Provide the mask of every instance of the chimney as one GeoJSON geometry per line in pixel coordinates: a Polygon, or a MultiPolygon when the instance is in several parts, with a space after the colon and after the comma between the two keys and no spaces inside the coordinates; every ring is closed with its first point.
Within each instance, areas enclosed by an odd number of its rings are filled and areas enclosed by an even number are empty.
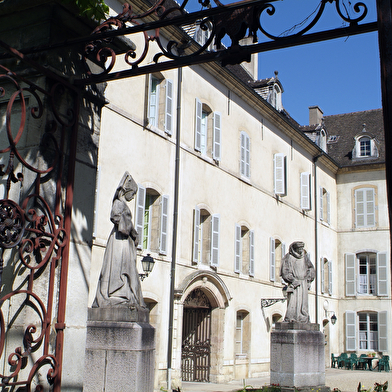
{"type": "MultiPolygon", "coordinates": [[[[241,65],[248,73],[253,79],[253,80],[257,80],[258,78],[258,53],[255,53],[251,55],[251,61],[249,62],[245,62],[247,61],[242,62],[241,65]]],[[[242,39],[239,43],[243,46],[250,46],[254,44],[253,39],[253,37],[249,36],[247,37],[242,39]]]]}
{"type": "Polygon", "coordinates": [[[309,125],[321,125],[322,123],[323,116],[323,112],[317,105],[315,106],[310,106],[309,109],[309,125]]]}

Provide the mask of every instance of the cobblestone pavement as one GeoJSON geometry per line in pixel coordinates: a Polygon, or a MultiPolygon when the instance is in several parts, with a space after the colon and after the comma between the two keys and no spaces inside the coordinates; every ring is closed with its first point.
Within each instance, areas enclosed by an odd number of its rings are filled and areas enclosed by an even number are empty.
{"type": "MultiPolygon", "coordinates": [[[[363,387],[364,388],[369,389],[373,387],[375,382],[382,383],[388,381],[389,386],[388,390],[392,390],[392,372],[378,372],[378,370],[371,371],[365,370],[345,370],[333,368],[326,368],[326,386],[330,387],[332,392],[333,388],[338,388],[343,392],[356,392],[360,381],[363,387]]],[[[233,381],[226,384],[201,383],[187,382],[183,382],[181,392],[236,392],[244,386],[244,384],[257,388],[269,384],[269,373],[264,377],[233,381]]]]}

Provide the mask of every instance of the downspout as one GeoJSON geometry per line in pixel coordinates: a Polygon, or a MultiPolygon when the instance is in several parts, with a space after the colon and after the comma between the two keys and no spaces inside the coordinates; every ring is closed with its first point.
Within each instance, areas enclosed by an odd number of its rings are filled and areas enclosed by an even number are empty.
{"type": "Polygon", "coordinates": [[[314,178],[314,187],[315,203],[314,201],[315,209],[315,214],[314,212],[315,220],[315,276],[315,323],[318,323],[318,257],[318,202],[317,204],[318,199],[317,190],[318,190],[317,183],[317,162],[322,154],[320,154],[313,158],[314,178]]]}
{"type": "Polygon", "coordinates": [[[172,353],[173,339],[173,326],[174,304],[175,271],[176,267],[176,254],[177,238],[178,208],[179,186],[180,151],[180,136],[181,114],[181,102],[182,72],[182,68],[178,68],[177,93],[176,131],[176,146],[175,169],[174,197],[173,216],[172,252],[172,254],[170,284],[169,309],[168,337],[167,360],[167,389],[171,390],[172,353]]]}

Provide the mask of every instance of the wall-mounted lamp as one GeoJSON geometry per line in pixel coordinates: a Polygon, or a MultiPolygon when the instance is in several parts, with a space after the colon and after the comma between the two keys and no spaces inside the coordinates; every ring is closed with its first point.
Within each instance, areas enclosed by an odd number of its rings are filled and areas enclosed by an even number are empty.
{"type": "Polygon", "coordinates": [[[139,273],[139,276],[142,281],[152,272],[155,262],[153,258],[149,253],[145,256],[144,256],[141,262],[144,273],[139,273]]]}
{"type": "Polygon", "coordinates": [[[329,311],[329,303],[326,299],[323,306],[323,307],[325,311],[325,318],[329,318],[330,315],[333,315],[330,318],[332,325],[335,325],[337,320],[337,319],[336,315],[334,311],[329,311]]]}

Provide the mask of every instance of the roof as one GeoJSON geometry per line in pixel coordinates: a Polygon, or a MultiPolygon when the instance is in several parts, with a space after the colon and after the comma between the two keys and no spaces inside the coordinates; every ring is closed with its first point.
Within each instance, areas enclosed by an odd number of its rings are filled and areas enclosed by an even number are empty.
{"type": "Polygon", "coordinates": [[[324,116],[323,120],[323,124],[328,136],[327,145],[328,153],[341,167],[356,166],[360,166],[366,164],[385,163],[385,144],[382,109],[371,110],[337,115],[324,116]],[[374,157],[369,157],[358,159],[353,158],[352,153],[355,143],[355,137],[362,134],[366,135],[373,139],[378,150],[378,156],[374,157]]]}

